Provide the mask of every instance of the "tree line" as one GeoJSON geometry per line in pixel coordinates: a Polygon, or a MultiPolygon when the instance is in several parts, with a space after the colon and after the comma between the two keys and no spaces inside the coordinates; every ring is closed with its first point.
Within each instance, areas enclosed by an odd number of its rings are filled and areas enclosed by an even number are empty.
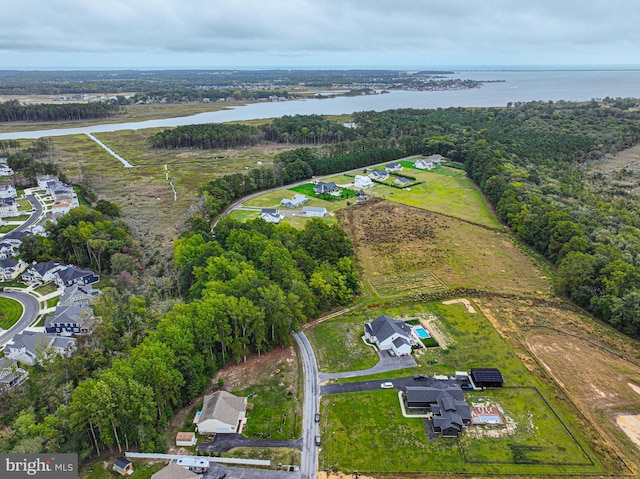
{"type": "Polygon", "coordinates": [[[80,103],[54,104],[49,103],[24,105],[15,100],[11,100],[0,103],[0,122],[16,122],[20,121],[33,122],[53,122],[108,118],[122,114],[121,106],[104,102],[80,103]]]}

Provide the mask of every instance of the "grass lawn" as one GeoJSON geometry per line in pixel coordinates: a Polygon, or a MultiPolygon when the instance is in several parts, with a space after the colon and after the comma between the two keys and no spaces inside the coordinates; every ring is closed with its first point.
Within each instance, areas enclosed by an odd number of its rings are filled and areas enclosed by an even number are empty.
{"type": "MultiPolygon", "coordinates": [[[[84,472],[79,475],[80,479],[111,479],[122,478],[123,476],[113,470],[112,467],[115,457],[113,459],[95,464],[92,472],[84,472]]],[[[133,460],[134,470],[133,474],[127,477],[134,479],[150,479],[152,475],[165,467],[169,463],[165,462],[147,462],[140,460],[133,460]]]]}
{"type": "Polygon", "coordinates": [[[27,284],[20,282],[17,280],[13,280],[9,281],[0,281],[0,286],[4,287],[21,288],[27,288],[28,286],[27,284]]]}
{"type": "Polygon", "coordinates": [[[24,221],[28,219],[32,215],[28,214],[23,214],[21,215],[9,217],[4,217],[4,220],[7,221],[24,221]]]}
{"type": "Polygon", "coordinates": [[[410,191],[387,187],[377,184],[366,191],[368,195],[380,197],[396,202],[448,215],[494,228],[502,229],[501,225],[493,215],[482,195],[470,179],[462,171],[446,168],[438,168],[431,171],[412,169],[410,174],[423,183],[409,187],[410,191]]]}
{"type": "Polygon", "coordinates": [[[51,308],[56,306],[60,300],[60,296],[56,296],[52,298],[51,298],[46,301],[46,306],[47,308],[51,308]]]}
{"type": "Polygon", "coordinates": [[[26,199],[24,200],[20,200],[16,203],[18,203],[18,210],[21,211],[31,211],[33,208],[32,204],[27,200],[26,199]]]}
{"type": "Polygon", "coordinates": [[[0,226],[0,234],[4,234],[8,233],[12,231],[20,225],[6,225],[4,226],[0,226]]]}
{"type": "Polygon", "coordinates": [[[21,303],[12,299],[5,297],[0,297],[0,328],[4,329],[4,330],[8,329],[16,323],[20,318],[23,313],[23,307],[21,303]]]}
{"type": "Polygon", "coordinates": [[[248,398],[249,409],[248,414],[247,427],[242,434],[249,438],[255,438],[263,434],[271,434],[270,439],[295,439],[301,437],[302,425],[302,405],[303,397],[301,368],[297,361],[280,360],[275,370],[263,371],[261,377],[250,386],[237,388],[232,391],[237,396],[249,396],[254,394],[258,396],[248,398]]]}
{"type": "Polygon", "coordinates": [[[58,286],[53,282],[49,282],[34,289],[34,291],[42,295],[46,295],[54,292],[58,290],[58,286]]]}

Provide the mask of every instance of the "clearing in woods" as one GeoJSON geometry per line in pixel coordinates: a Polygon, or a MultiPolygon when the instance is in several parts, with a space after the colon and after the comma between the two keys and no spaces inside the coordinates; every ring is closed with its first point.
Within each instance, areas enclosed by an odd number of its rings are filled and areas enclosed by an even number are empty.
{"type": "Polygon", "coordinates": [[[508,234],[453,218],[414,207],[377,199],[373,199],[337,212],[341,226],[351,234],[358,262],[364,271],[365,278],[380,297],[387,298],[409,294],[434,292],[449,288],[468,288],[514,294],[527,294],[531,295],[550,294],[550,284],[535,267],[532,261],[519,250],[508,234]]]}

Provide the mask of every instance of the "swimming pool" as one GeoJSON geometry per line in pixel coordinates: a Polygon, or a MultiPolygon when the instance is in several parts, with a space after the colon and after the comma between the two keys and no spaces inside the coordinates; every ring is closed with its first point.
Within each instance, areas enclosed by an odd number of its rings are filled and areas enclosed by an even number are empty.
{"type": "Polygon", "coordinates": [[[418,336],[422,339],[426,339],[430,338],[430,334],[422,327],[415,327],[414,330],[418,336]]]}

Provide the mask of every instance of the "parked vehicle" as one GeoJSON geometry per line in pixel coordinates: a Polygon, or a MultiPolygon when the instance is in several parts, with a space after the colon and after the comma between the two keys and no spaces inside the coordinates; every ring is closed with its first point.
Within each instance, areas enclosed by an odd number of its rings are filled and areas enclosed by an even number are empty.
{"type": "Polygon", "coordinates": [[[319,423],[320,421],[320,414],[318,413],[316,413],[314,419],[316,423],[319,423]]]}
{"type": "Polygon", "coordinates": [[[428,376],[424,374],[417,374],[412,378],[415,380],[427,380],[428,378],[428,376]]]}
{"type": "Polygon", "coordinates": [[[316,446],[320,446],[321,444],[321,439],[320,435],[316,435],[315,438],[315,440],[316,446]]]}
{"type": "Polygon", "coordinates": [[[392,389],[394,386],[392,382],[383,382],[380,387],[383,389],[392,389]]]}

